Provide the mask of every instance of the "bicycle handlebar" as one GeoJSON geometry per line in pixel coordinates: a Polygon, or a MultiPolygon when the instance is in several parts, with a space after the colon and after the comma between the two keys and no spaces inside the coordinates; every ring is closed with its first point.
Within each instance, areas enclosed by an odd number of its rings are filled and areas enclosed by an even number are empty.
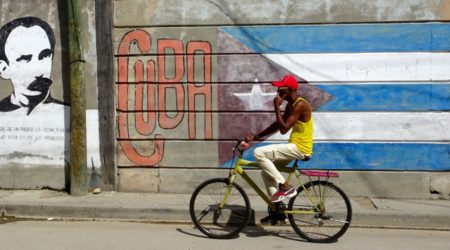
{"type": "Polygon", "coordinates": [[[237,150],[238,151],[242,154],[249,146],[249,144],[244,140],[246,139],[236,139],[235,138],[236,142],[233,147],[233,151],[237,150]]]}

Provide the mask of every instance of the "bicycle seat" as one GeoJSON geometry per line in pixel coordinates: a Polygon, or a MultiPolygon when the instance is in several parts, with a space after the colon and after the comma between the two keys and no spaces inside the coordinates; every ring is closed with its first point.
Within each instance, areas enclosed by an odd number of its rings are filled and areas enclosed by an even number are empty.
{"type": "Polygon", "coordinates": [[[309,155],[305,155],[304,158],[298,160],[302,161],[306,161],[305,162],[310,160],[311,158],[311,156],[309,155]]]}
{"type": "Polygon", "coordinates": [[[301,160],[299,161],[303,161],[305,162],[310,160],[311,158],[311,156],[307,155],[305,155],[304,158],[298,159],[296,159],[293,165],[295,166],[293,167],[298,167],[298,161],[301,160]]]}

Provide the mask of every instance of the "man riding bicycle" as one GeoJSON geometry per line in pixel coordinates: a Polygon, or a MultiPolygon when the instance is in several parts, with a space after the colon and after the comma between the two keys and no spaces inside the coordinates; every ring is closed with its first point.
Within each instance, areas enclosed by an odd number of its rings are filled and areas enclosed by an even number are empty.
{"type": "MultiPolygon", "coordinates": [[[[280,202],[287,198],[291,198],[297,194],[295,188],[288,184],[276,166],[284,166],[292,160],[310,158],[312,154],[313,142],[313,127],[312,110],[310,105],[305,99],[301,98],[297,92],[299,85],[295,77],[291,75],[286,75],[281,80],[273,82],[272,85],[278,88],[277,95],[274,99],[274,105],[276,121],[258,134],[250,134],[245,137],[246,142],[264,139],[278,131],[285,134],[292,129],[288,143],[278,144],[273,144],[256,148],[254,152],[255,161],[262,170],[262,177],[268,193],[273,203],[280,202]],[[280,112],[283,101],[288,101],[284,113],[280,112]]],[[[273,219],[270,215],[260,221],[266,223],[273,219]]],[[[276,218],[280,221],[284,218],[276,218]]]]}

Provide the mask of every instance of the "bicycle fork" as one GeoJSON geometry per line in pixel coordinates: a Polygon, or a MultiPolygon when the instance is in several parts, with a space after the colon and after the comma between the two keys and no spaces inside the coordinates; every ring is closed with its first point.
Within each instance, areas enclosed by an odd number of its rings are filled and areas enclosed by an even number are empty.
{"type": "Polygon", "coordinates": [[[219,205],[220,210],[221,208],[222,210],[226,203],[231,193],[231,191],[236,175],[230,173],[229,177],[228,178],[227,188],[224,196],[220,204],[219,205]]]}

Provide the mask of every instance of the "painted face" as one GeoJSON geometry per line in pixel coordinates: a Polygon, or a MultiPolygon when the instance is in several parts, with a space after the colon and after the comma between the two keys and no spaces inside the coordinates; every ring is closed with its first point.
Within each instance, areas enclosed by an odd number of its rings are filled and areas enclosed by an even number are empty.
{"type": "Polygon", "coordinates": [[[286,96],[289,92],[289,88],[285,87],[279,87],[277,91],[279,96],[284,99],[285,99],[286,96]]]}
{"type": "Polygon", "coordinates": [[[19,26],[10,33],[5,45],[5,52],[9,62],[7,72],[5,72],[5,78],[10,79],[15,88],[21,88],[26,89],[32,83],[38,79],[46,78],[49,79],[51,74],[52,60],[53,54],[52,54],[50,42],[45,31],[39,26],[35,26],[28,28],[19,26]]]}

